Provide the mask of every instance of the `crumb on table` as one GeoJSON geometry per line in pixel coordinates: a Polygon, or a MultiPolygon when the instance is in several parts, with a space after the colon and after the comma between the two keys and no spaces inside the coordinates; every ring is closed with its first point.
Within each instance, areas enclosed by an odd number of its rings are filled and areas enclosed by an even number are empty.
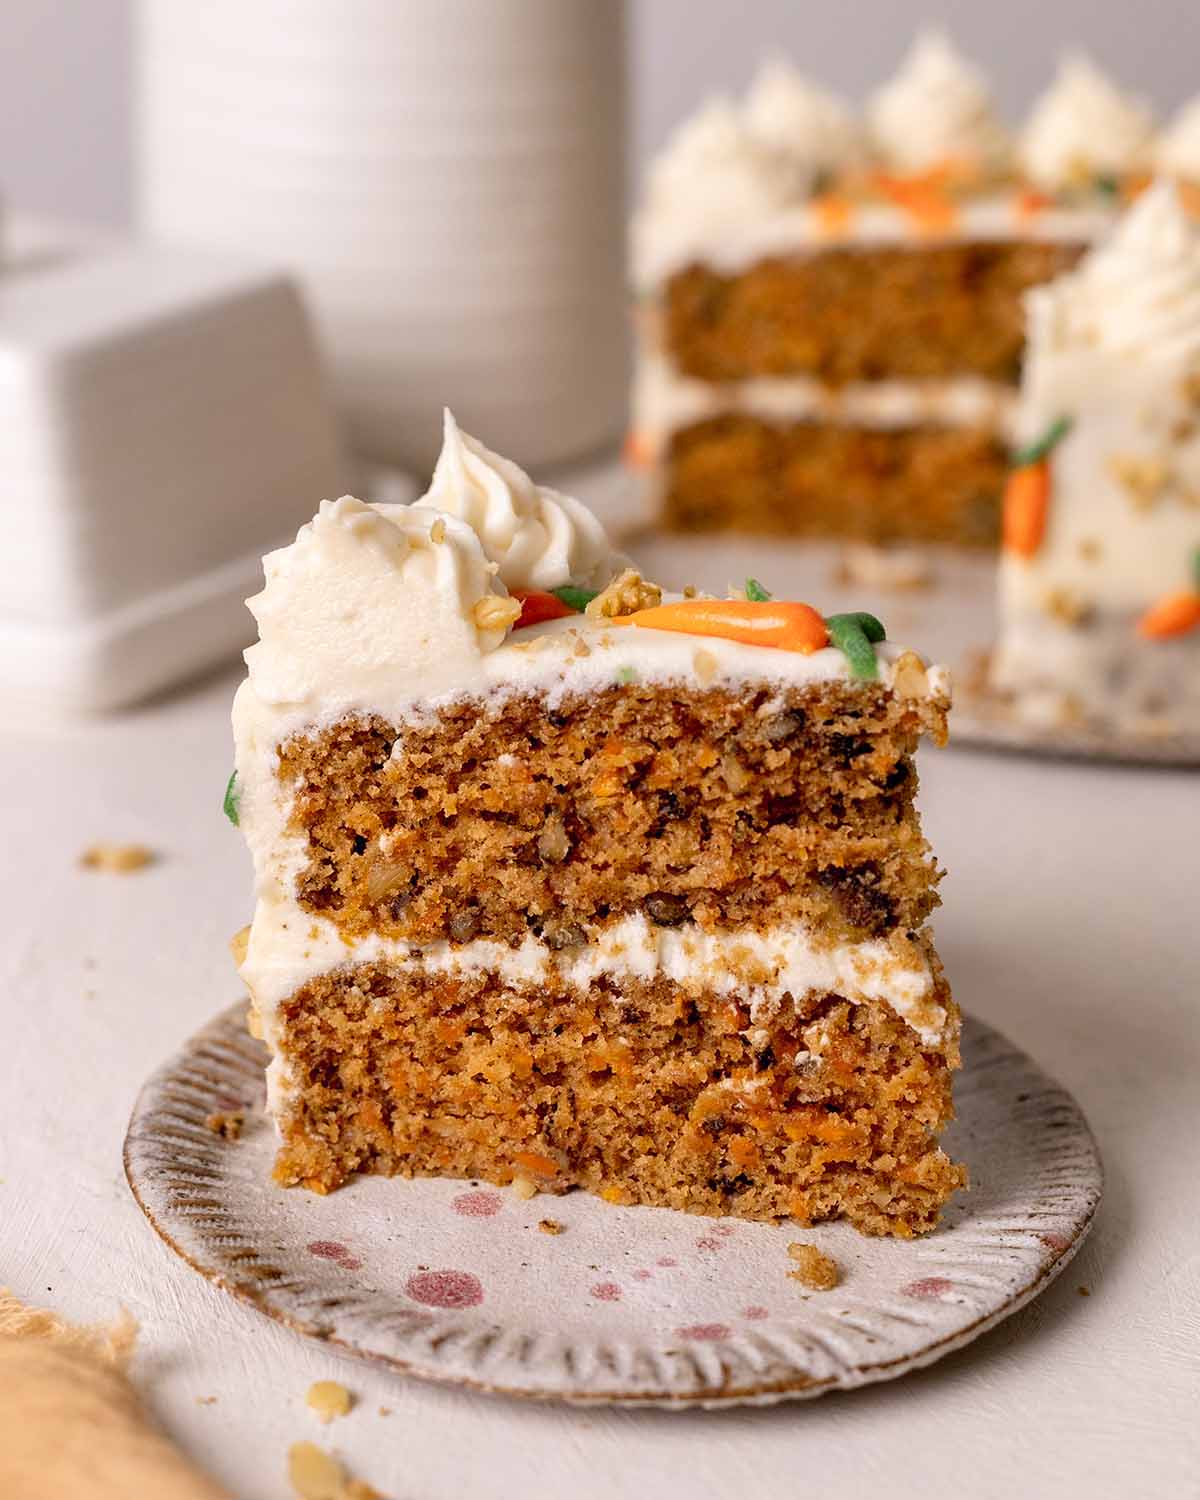
{"type": "Polygon", "coordinates": [[[205,1125],[214,1134],[226,1140],[235,1141],[240,1138],[245,1122],[245,1111],[240,1109],[213,1112],[206,1116],[205,1125]]]}
{"type": "Polygon", "coordinates": [[[350,1392],[337,1381],[323,1380],[314,1383],[309,1387],[306,1397],[307,1404],[324,1424],[337,1417],[346,1416],[353,1406],[353,1398],[350,1392]]]}
{"type": "Polygon", "coordinates": [[[341,1463],[315,1444],[303,1441],[292,1444],[288,1453],[288,1477],[293,1490],[300,1500],[383,1500],[378,1491],[364,1481],[350,1478],[341,1463]]]}
{"type": "Polygon", "coordinates": [[[83,851],[79,859],[80,867],[114,873],[129,873],[143,868],[155,862],[157,856],[152,850],[142,844],[118,844],[101,842],[92,845],[83,851]]]}
{"type": "Polygon", "coordinates": [[[551,1218],[543,1218],[538,1222],[537,1229],[544,1234],[557,1236],[564,1232],[564,1227],[561,1222],[551,1218]]]}
{"type": "Polygon", "coordinates": [[[838,1285],[841,1279],[840,1267],[834,1258],[823,1253],[813,1244],[806,1242],[792,1242],[787,1247],[788,1256],[796,1263],[796,1268],[788,1273],[789,1277],[809,1289],[816,1291],[832,1289],[838,1285]]]}

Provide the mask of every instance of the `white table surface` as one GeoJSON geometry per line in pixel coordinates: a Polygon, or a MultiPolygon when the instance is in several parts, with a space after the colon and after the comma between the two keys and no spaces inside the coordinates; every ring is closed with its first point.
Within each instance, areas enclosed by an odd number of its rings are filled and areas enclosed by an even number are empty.
{"type": "Polygon", "coordinates": [[[123,1180],[120,1149],[131,1102],[146,1073],[238,992],[226,940],[249,917],[248,859],[219,809],[231,757],[227,710],[238,673],[233,670],[125,717],[74,729],[7,728],[0,738],[6,939],[0,951],[0,1281],[24,1298],[90,1321],[129,1307],[142,1324],[137,1380],[164,1425],[242,1500],[281,1500],[288,1444],[303,1437],[326,1443],[393,1500],[464,1500],[524,1496],[839,1497],[879,1492],[893,1498],[1200,1495],[1200,1171],[1200,1000],[1195,956],[1200,915],[1200,774],[1049,763],[959,751],[923,752],[925,825],[949,873],[937,925],[942,953],[962,1004],[1015,1039],[1073,1091],[1089,1115],[1107,1162],[1107,1190],[1095,1230],[1079,1258],[1042,1298],[963,1352],[895,1383],[773,1409],[709,1414],[555,1409],[424,1386],[331,1354],[237,1304],[173,1258],[144,1221],[123,1180]],[[156,866],[125,877],[79,870],[79,851],[98,839],[148,843],[163,856],[156,866]],[[359,1396],[349,1418],[322,1429],[303,1404],[311,1380],[338,1378],[359,1396]]]}

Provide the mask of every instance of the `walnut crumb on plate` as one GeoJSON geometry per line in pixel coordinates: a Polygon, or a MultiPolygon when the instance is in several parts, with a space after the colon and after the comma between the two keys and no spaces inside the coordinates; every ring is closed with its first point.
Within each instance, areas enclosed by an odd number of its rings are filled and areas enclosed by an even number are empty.
{"type": "Polygon", "coordinates": [[[540,1232],[549,1235],[557,1236],[564,1232],[564,1227],[561,1222],[551,1218],[543,1218],[538,1223],[537,1227],[540,1232]]]}
{"type": "Polygon", "coordinates": [[[206,1127],[215,1134],[227,1140],[234,1141],[240,1138],[245,1121],[245,1111],[241,1109],[212,1112],[205,1119],[206,1127]]]}

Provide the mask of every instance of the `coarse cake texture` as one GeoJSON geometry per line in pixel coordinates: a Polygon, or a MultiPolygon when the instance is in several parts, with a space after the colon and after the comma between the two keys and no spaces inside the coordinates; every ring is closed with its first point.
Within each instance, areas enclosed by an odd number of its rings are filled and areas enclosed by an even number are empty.
{"type": "Polygon", "coordinates": [[[292,547],[266,559],[266,590],[252,602],[261,629],[234,711],[238,756],[232,805],[254,854],[258,902],[240,966],[253,998],[252,1024],[271,1049],[267,1103],[281,1134],[279,1180],[326,1191],[354,1172],[458,1174],[592,1188],[614,1199],[757,1217],[844,1215],[867,1232],[922,1233],[963,1174],[936,1146],[949,1114],[959,1020],[926,929],[939,873],[917,821],[912,755],[921,734],[945,739],[946,674],[887,641],[871,616],[822,617],[803,604],[762,602],[763,590],[732,601],[659,597],[609,547],[593,517],[468,438],[447,418],[446,442],[428,497],[412,508],[326,502],[292,547]],[[709,1104],[729,1095],[723,1119],[709,1104]]]}
{"type": "Polygon", "coordinates": [[[584,996],[570,988],[517,989],[491,974],[450,977],[380,962],[335,971],[301,988],[285,1004],[285,1053],[303,1083],[286,1117],[276,1173],[280,1181],[328,1191],[354,1171],[478,1178],[504,1185],[522,1177],[553,1193],[578,1185],[616,1202],[653,1204],[709,1214],[808,1222],[843,1215],[865,1232],[907,1236],[933,1228],[940,1206],[965,1176],[935,1143],[951,1114],[950,1069],[958,1059],[928,1049],[885,1005],[852,1005],[837,995],[811,995],[752,1020],[746,1006],[703,989],[690,993],[663,979],[597,984],[584,996]]]}
{"type": "Polygon", "coordinates": [[[1008,446],[1001,432],[982,426],[936,424],[876,427],[808,418],[787,422],[734,412],[693,423],[672,433],[662,471],[661,514],[667,526],[690,532],[717,532],[731,529],[768,536],[855,541],[881,546],[897,542],[946,543],[966,547],[994,546],[999,538],[1001,493],[1008,468],[1008,446]]]}
{"type": "Polygon", "coordinates": [[[1026,721],[1159,738],[1200,732],[1200,225],[1190,220],[1175,186],[1164,180],[1150,189],[1076,270],[1030,297],[1030,351],[1018,408],[1019,434],[1027,446],[1008,480],[1000,584],[1000,635],[991,665],[991,683],[1026,721]]]}
{"type": "Polygon", "coordinates": [[[938,33],[920,35],[894,78],[872,97],[861,117],[777,59],[765,67],[742,103],[713,102],[684,124],[651,168],[632,230],[638,360],[629,456],[644,469],[660,519],[672,529],[841,538],[854,541],[995,545],[1003,477],[998,460],[1011,438],[1005,405],[1017,382],[1024,343],[1023,295],[1069,270],[1112,222],[1124,199],[1142,190],[1159,155],[1185,172],[1196,153],[1193,125],[1182,118],[1160,153],[1149,114],[1084,58],[1068,57],[1018,139],[999,123],[984,77],[938,33]],[[792,503],[770,504],[769,455],[785,453],[792,503]],[[983,404],[971,396],[980,381],[994,386],[995,400],[983,404]]]}

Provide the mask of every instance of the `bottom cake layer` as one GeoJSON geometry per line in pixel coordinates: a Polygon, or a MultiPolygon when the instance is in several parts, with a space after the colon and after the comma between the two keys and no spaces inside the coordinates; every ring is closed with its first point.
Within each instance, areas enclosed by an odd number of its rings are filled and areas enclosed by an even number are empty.
{"type": "MultiPolygon", "coordinates": [[[[615,1202],[661,1205],[696,1213],[810,1222],[841,1216],[864,1232],[907,1237],[934,1227],[940,1208],[966,1175],[936,1144],[952,1113],[950,1078],[958,1056],[932,1050],[884,1004],[853,1005],[833,993],[783,1001],[764,1017],[711,992],[689,993],[665,979],[599,981],[588,991],[550,986],[517,990],[490,974],[440,974],[380,961],[338,971],[310,981],[283,1003],[272,1025],[282,1083],[275,1111],[283,1139],[275,1170],[279,1182],[327,1192],[355,1172],[476,1178],[504,1185],[523,1176],[549,1192],[580,1186],[615,1202]]],[[[938,997],[956,1020],[948,990],[938,997]]]]}
{"type": "Polygon", "coordinates": [[[669,528],[687,531],[731,531],[788,536],[844,539],[880,544],[904,541],[990,547],[998,542],[1000,502],[1007,466],[1006,444],[996,431],[982,427],[929,425],[889,428],[855,426],[809,420],[778,424],[744,414],[728,414],[698,422],[674,433],[663,459],[662,519],[669,528]]]}

